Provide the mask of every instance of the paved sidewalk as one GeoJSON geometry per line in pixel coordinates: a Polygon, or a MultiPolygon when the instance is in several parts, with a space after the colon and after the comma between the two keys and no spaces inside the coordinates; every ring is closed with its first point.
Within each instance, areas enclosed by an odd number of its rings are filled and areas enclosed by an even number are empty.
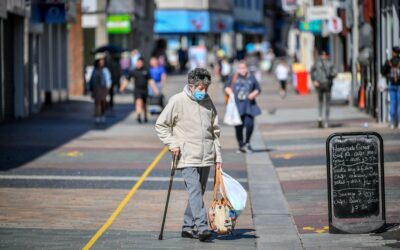
{"type": "MultiPolygon", "coordinates": [[[[263,92],[258,101],[264,112],[258,119],[252,143],[257,152],[250,155],[236,154],[237,147],[233,128],[222,125],[222,141],[223,148],[224,170],[242,183],[249,192],[249,200],[245,211],[239,218],[235,235],[216,237],[212,243],[201,243],[196,240],[182,239],[179,235],[187,196],[179,171],[175,180],[165,230],[165,241],[157,240],[169,179],[171,157],[166,153],[111,226],[94,244],[93,249],[334,249],[384,249],[398,246],[399,230],[377,235],[332,235],[327,233],[327,209],[324,140],[333,132],[344,131],[365,130],[364,125],[368,121],[369,130],[376,130],[384,136],[387,218],[389,223],[400,223],[400,178],[400,133],[377,124],[361,112],[346,106],[335,106],[332,113],[334,128],[319,130],[316,126],[316,98],[312,95],[303,97],[290,93],[286,99],[281,100],[278,93],[278,86],[272,78],[265,77],[262,85],[263,92]]],[[[108,123],[104,126],[95,126],[92,121],[93,105],[88,97],[74,98],[69,102],[48,108],[38,115],[28,119],[0,124],[0,249],[81,249],[111,215],[163,147],[154,133],[154,116],[148,124],[137,124],[133,114],[132,95],[128,93],[116,97],[117,104],[113,112],[107,112],[108,123]]],[[[225,106],[221,84],[215,81],[209,91],[222,119],[225,106]]],[[[187,76],[170,76],[165,92],[167,97],[181,91],[187,76]]],[[[212,198],[212,178],[211,174],[204,202],[208,208],[212,198]]]]}
{"type": "MultiPolygon", "coordinates": [[[[390,231],[382,234],[346,235],[334,235],[328,233],[328,211],[327,204],[325,144],[326,138],[331,134],[336,132],[365,131],[376,131],[384,137],[385,165],[386,205],[386,215],[389,226],[400,223],[400,216],[399,212],[400,202],[400,130],[391,130],[379,124],[362,112],[346,105],[333,106],[331,111],[332,125],[329,129],[317,129],[317,99],[315,95],[301,96],[294,94],[292,88],[285,100],[279,97],[278,85],[271,77],[265,77],[263,83],[263,94],[259,99],[264,112],[257,120],[264,142],[269,153],[269,158],[279,177],[280,185],[278,192],[282,189],[287,202],[278,203],[275,207],[280,208],[282,203],[289,206],[280,210],[284,214],[287,210],[293,220],[293,228],[288,229],[289,235],[296,235],[293,231],[297,232],[301,245],[305,249],[390,249],[390,247],[400,247],[400,227],[395,227],[390,231]]],[[[292,239],[288,242],[286,237],[277,237],[268,241],[275,243],[277,238],[282,249],[295,249],[288,246],[296,241],[292,239]]],[[[252,187],[251,171],[249,171],[249,181],[251,191],[252,187]]],[[[261,235],[255,222],[258,237],[261,235]]],[[[284,224],[288,227],[292,221],[288,221],[284,224]]],[[[275,200],[270,201],[276,205],[275,200]]],[[[269,160],[265,160],[269,166],[269,160]]]]}
{"type": "MultiPolygon", "coordinates": [[[[114,112],[107,112],[107,125],[97,127],[93,122],[93,105],[89,97],[71,98],[70,102],[48,108],[38,115],[28,119],[0,124],[0,204],[0,249],[81,249],[104,223],[118,206],[146,169],[163,148],[154,131],[155,116],[151,118],[149,124],[138,124],[133,115],[132,94],[118,95],[114,112]]],[[[173,188],[163,241],[159,241],[158,238],[169,180],[171,156],[166,153],[139,189],[109,228],[95,243],[93,249],[256,249],[256,239],[250,202],[238,221],[237,229],[233,235],[215,237],[212,243],[202,243],[197,240],[181,239],[180,233],[187,196],[182,179],[178,170],[173,188]]],[[[221,140],[224,146],[223,155],[226,172],[241,182],[246,189],[248,185],[245,156],[236,153],[236,145],[232,130],[224,126],[221,140]]],[[[165,92],[168,97],[182,90],[187,76],[170,76],[165,92]]],[[[219,110],[225,109],[221,86],[216,82],[209,91],[219,110]]],[[[212,200],[213,172],[210,176],[205,199],[207,208],[212,200]]]]}

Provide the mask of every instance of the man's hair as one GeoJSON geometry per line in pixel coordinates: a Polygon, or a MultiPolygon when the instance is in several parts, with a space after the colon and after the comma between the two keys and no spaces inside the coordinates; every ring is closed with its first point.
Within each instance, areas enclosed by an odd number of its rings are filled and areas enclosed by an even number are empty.
{"type": "Polygon", "coordinates": [[[399,46],[395,46],[392,48],[392,52],[394,52],[398,54],[400,53],[400,47],[399,46]]]}
{"type": "Polygon", "coordinates": [[[211,83],[211,76],[209,72],[206,69],[202,68],[196,68],[192,70],[191,70],[188,75],[188,83],[190,84],[194,84],[192,85],[197,86],[201,83],[202,83],[207,86],[209,86],[211,83]]]}

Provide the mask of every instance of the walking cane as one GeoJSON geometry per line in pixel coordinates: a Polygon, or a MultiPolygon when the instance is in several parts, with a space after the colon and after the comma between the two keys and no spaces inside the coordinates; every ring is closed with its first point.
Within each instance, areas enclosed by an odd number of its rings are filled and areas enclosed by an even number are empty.
{"type": "Polygon", "coordinates": [[[178,157],[179,156],[174,156],[173,159],[173,165],[171,171],[170,181],[169,186],[166,203],[164,211],[163,219],[161,227],[161,229],[158,240],[163,240],[163,234],[164,228],[167,212],[169,201],[171,191],[173,180],[175,173],[178,157]]]}

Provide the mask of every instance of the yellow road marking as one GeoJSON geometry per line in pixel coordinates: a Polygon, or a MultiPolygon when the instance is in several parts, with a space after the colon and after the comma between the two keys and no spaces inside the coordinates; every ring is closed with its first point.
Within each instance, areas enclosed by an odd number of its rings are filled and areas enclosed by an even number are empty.
{"type": "Polygon", "coordinates": [[[323,228],[324,230],[328,230],[329,228],[329,226],[324,226],[323,228]]]}
{"type": "Polygon", "coordinates": [[[63,156],[72,157],[76,157],[81,156],[84,154],[78,151],[69,151],[69,152],[61,154],[63,156]]]}
{"type": "Polygon", "coordinates": [[[302,228],[304,229],[302,230],[315,230],[315,228],[314,227],[307,226],[302,228]]]}
{"type": "Polygon", "coordinates": [[[316,233],[322,233],[326,231],[322,229],[321,229],[315,230],[316,233]]]}
{"type": "Polygon", "coordinates": [[[292,158],[298,154],[290,153],[282,153],[284,154],[279,154],[275,155],[275,158],[282,158],[286,160],[288,160],[292,158]]]}
{"type": "Polygon", "coordinates": [[[120,213],[127,204],[144,181],[145,179],[160,160],[168,150],[168,147],[164,147],[163,149],[148,167],[136,184],[133,187],[116,209],[106,222],[96,233],[90,240],[83,248],[83,250],[87,250],[91,248],[94,244],[111,225],[119,215],[120,213]]]}

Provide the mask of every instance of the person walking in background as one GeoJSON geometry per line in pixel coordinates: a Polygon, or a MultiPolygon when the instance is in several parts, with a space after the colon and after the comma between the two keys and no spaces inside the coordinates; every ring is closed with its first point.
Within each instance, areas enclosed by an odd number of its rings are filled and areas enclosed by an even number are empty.
{"type": "Polygon", "coordinates": [[[186,50],[181,47],[180,47],[178,51],[178,55],[179,67],[181,73],[185,72],[186,70],[186,65],[188,61],[188,55],[187,50],[186,50]]]}
{"type": "Polygon", "coordinates": [[[400,120],[399,122],[400,116],[400,47],[396,46],[392,48],[392,58],[386,61],[381,70],[382,74],[386,76],[388,84],[389,96],[390,100],[389,105],[389,112],[390,128],[400,128],[400,120]],[[397,121],[397,126],[396,124],[397,121]]]}
{"type": "MultiPolygon", "coordinates": [[[[151,77],[154,81],[159,91],[160,94],[162,89],[164,87],[166,82],[167,76],[165,67],[159,65],[158,59],[155,57],[151,57],[150,60],[150,75],[151,77]]],[[[149,95],[153,96],[154,94],[151,87],[149,85],[149,95]]]]}
{"type": "MultiPolygon", "coordinates": [[[[150,60],[150,75],[152,79],[153,79],[158,90],[158,94],[156,95],[153,91],[150,85],[148,88],[149,97],[154,101],[150,100],[150,104],[160,106],[161,109],[164,108],[164,102],[162,93],[162,89],[164,88],[166,82],[167,76],[166,72],[165,67],[160,66],[157,58],[155,57],[151,57],[150,60]]],[[[151,111],[150,109],[151,113],[154,113],[151,111]]]]}
{"type": "Polygon", "coordinates": [[[222,60],[221,64],[221,68],[220,72],[222,84],[223,83],[225,84],[229,77],[231,73],[232,68],[231,65],[226,57],[222,60]]]}
{"type": "Polygon", "coordinates": [[[134,96],[135,108],[136,116],[138,123],[142,123],[142,116],[143,114],[145,124],[148,122],[147,113],[147,108],[148,86],[150,85],[155,95],[158,95],[159,93],[154,81],[151,77],[149,70],[145,68],[144,63],[144,58],[139,58],[136,62],[135,69],[129,73],[129,74],[123,81],[120,88],[120,92],[123,92],[129,82],[130,78],[134,78],[134,96]]]}
{"type": "Polygon", "coordinates": [[[281,60],[276,67],[275,71],[275,75],[277,79],[280,83],[280,94],[281,98],[285,98],[286,96],[286,88],[287,82],[289,75],[289,68],[285,60],[281,60]]]}
{"type": "Polygon", "coordinates": [[[131,54],[130,61],[131,59],[130,66],[130,70],[133,71],[136,67],[136,63],[139,58],[141,58],[141,54],[140,53],[137,49],[133,49],[131,52],[131,54]]]}
{"type": "Polygon", "coordinates": [[[317,90],[319,103],[318,108],[318,112],[319,116],[318,121],[318,127],[325,127],[325,128],[329,127],[330,104],[331,96],[331,88],[333,83],[333,79],[337,73],[333,63],[329,61],[329,56],[325,51],[321,51],[319,58],[316,62],[311,69],[311,77],[313,84],[317,90]]]}
{"type": "Polygon", "coordinates": [[[97,124],[106,122],[105,117],[106,104],[106,100],[108,93],[109,89],[112,85],[111,74],[109,70],[105,66],[105,55],[100,53],[95,56],[96,59],[94,63],[94,69],[89,82],[89,88],[92,93],[92,98],[94,99],[95,109],[95,123],[97,124]]]}
{"type": "Polygon", "coordinates": [[[112,85],[109,89],[109,96],[110,96],[109,100],[109,104],[108,106],[113,109],[114,103],[114,89],[119,87],[120,79],[121,75],[121,71],[119,63],[119,55],[113,54],[106,52],[105,63],[105,68],[106,66],[111,74],[112,85]]]}
{"type": "Polygon", "coordinates": [[[238,142],[239,147],[238,152],[245,153],[252,153],[253,150],[250,144],[250,140],[253,132],[254,126],[254,118],[262,113],[256,102],[255,98],[261,93],[261,89],[259,83],[253,75],[249,73],[248,68],[245,62],[241,61],[237,67],[237,73],[228,80],[225,85],[225,93],[228,95],[233,92],[240,116],[241,116],[242,124],[243,125],[235,126],[236,137],[238,142]],[[243,140],[243,133],[245,128],[246,132],[246,136],[243,140]]]}
{"type": "Polygon", "coordinates": [[[130,53],[128,52],[123,52],[121,56],[120,63],[121,72],[123,76],[127,76],[128,75],[131,68],[131,60],[130,53]]]}
{"type": "Polygon", "coordinates": [[[248,70],[250,73],[251,74],[255,76],[256,80],[260,83],[262,78],[260,68],[261,55],[260,52],[256,51],[252,51],[246,58],[247,66],[248,66],[248,70]]]}
{"type": "Polygon", "coordinates": [[[206,188],[211,165],[218,169],[222,168],[221,145],[219,140],[220,132],[220,128],[218,124],[218,118],[216,109],[211,99],[207,94],[208,88],[211,83],[211,77],[208,71],[203,68],[197,68],[188,73],[188,83],[184,88],[182,92],[173,96],[169,101],[157,120],[155,127],[158,136],[163,143],[168,146],[174,157],[179,157],[178,168],[181,172],[184,179],[185,186],[189,196],[187,206],[185,210],[181,236],[185,238],[197,238],[201,241],[206,241],[213,235],[208,228],[206,210],[204,206],[203,198],[206,188]]]}

